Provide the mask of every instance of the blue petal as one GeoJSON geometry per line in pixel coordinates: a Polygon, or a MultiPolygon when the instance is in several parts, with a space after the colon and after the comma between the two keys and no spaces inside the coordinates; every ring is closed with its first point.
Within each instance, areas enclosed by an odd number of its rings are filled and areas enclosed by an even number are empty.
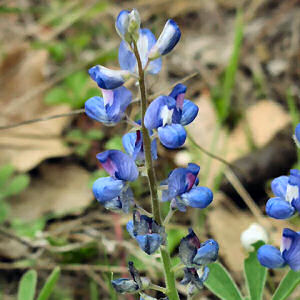
{"type": "Polygon", "coordinates": [[[288,176],[281,176],[274,179],[271,184],[271,188],[276,197],[280,197],[283,199],[285,199],[287,187],[288,182],[289,178],[288,176]]]}
{"type": "Polygon", "coordinates": [[[261,265],[265,266],[265,267],[273,269],[274,268],[280,268],[285,266],[285,262],[282,256],[280,250],[275,247],[271,245],[264,245],[258,249],[257,257],[261,265]]]}
{"type": "Polygon", "coordinates": [[[127,154],[134,158],[135,159],[133,156],[135,149],[136,137],[136,133],[132,132],[130,132],[126,134],[122,137],[122,143],[125,150],[127,154]]]}
{"type": "Polygon", "coordinates": [[[171,51],[176,45],[181,37],[181,33],[179,28],[175,21],[174,21],[170,19],[166,22],[165,26],[156,43],[152,48],[150,52],[149,57],[150,59],[154,59],[160,56],[161,55],[165,55],[171,51]]]}
{"type": "Polygon", "coordinates": [[[274,197],[276,198],[270,198],[267,203],[266,206],[266,213],[271,217],[277,219],[285,219],[289,218],[294,214],[295,210],[290,203],[278,197],[274,197]]]}
{"type": "Polygon", "coordinates": [[[119,196],[124,186],[124,182],[122,180],[118,180],[111,177],[104,177],[96,180],[93,185],[93,192],[96,199],[101,203],[103,203],[119,196]]]}
{"type": "Polygon", "coordinates": [[[133,73],[137,72],[136,59],[134,54],[131,50],[129,46],[125,41],[121,41],[119,49],[118,56],[120,66],[123,70],[127,70],[133,73]]]}
{"type": "Polygon", "coordinates": [[[166,121],[164,122],[172,121],[172,117],[174,117],[170,114],[171,121],[168,117],[164,114],[168,111],[172,111],[173,109],[173,114],[176,107],[176,103],[174,99],[170,97],[166,96],[160,96],[153,101],[152,101],[146,111],[144,121],[145,127],[149,130],[151,130],[160,127],[164,125],[163,122],[166,121]]]}
{"type": "Polygon", "coordinates": [[[100,88],[105,89],[114,89],[119,87],[123,85],[126,80],[130,78],[130,73],[129,71],[121,70],[112,70],[102,66],[98,65],[89,69],[89,74],[92,79],[97,83],[100,88]]]}
{"type": "Polygon", "coordinates": [[[195,208],[199,208],[201,209],[205,208],[212,202],[213,198],[213,194],[211,190],[209,188],[205,187],[195,187],[197,188],[193,188],[187,193],[182,194],[181,196],[186,204],[191,207],[195,208]]]}
{"type": "Polygon", "coordinates": [[[119,14],[116,20],[115,26],[118,33],[121,37],[123,39],[124,39],[126,34],[128,30],[129,22],[129,16],[130,12],[127,10],[122,10],[119,14]]]}
{"type": "Polygon", "coordinates": [[[203,243],[202,243],[195,256],[193,259],[193,263],[199,266],[206,265],[211,263],[217,260],[218,256],[219,246],[218,244],[215,240],[211,239],[203,243]]]}
{"type": "Polygon", "coordinates": [[[180,124],[184,126],[189,124],[196,118],[199,109],[198,106],[189,100],[185,99],[184,102],[182,112],[181,121],[180,119],[180,124]]]}
{"type": "Polygon", "coordinates": [[[160,246],[162,242],[162,238],[159,234],[153,233],[154,234],[138,235],[137,234],[136,239],[140,247],[143,251],[149,255],[154,253],[160,246]]]}
{"type": "Polygon", "coordinates": [[[108,118],[104,105],[103,98],[96,96],[94,96],[86,101],[85,104],[85,111],[88,116],[93,119],[99,122],[101,122],[107,124],[112,124],[112,123],[108,118]]]}
{"type": "Polygon", "coordinates": [[[97,154],[97,158],[100,162],[105,170],[112,176],[118,179],[126,181],[135,181],[137,178],[139,173],[136,165],[133,159],[128,155],[118,150],[108,150],[101,153],[97,154]]]}
{"type": "Polygon", "coordinates": [[[300,234],[290,229],[286,228],[283,231],[283,240],[282,245],[283,247],[282,252],[282,256],[291,269],[295,271],[299,271],[300,269],[300,234]]]}
{"type": "Polygon", "coordinates": [[[132,220],[131,220],[126,224],[126,228],[128,232],[132,238],[135,238],[134,231],[134,225],[132,220]]]}
{"type": "Polygon", "coordinates": [[[298,142],[300,143],[300,123],[296,126],[295,131],[295,136],[298,142]]]}
{"type": "Polygon", "coordinates": [[[139,289],[139,287],[137,283],[133,280],[125,278],[118,278],[120,279],[112,280],[111,282],[114,289],[119,293],[134,293],[138,291],[139,289]]]}
{"type": "Polygon", "coordinates": [[[166,148],[175,149],[180,147],[185,143],[186,137],[186,132],[182,125],[178,124],[171,124],[173,125],[168,125],[164,127],[159,127],[158,129],[158,133],[160,141],[166,148]]]}

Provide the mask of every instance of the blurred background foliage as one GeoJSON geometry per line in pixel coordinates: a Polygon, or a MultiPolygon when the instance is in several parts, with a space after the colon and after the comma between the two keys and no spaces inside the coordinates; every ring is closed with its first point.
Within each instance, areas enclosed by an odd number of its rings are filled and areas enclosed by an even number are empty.
{"type": "MultiPolygon", "coordinates": [[[[159,180],[163,180],[175,166],[185,166],[190,160],[201,165],[200,183],[213,189],[215,197],[212,207],[203,211],[189,211],[185,214],[177,213],[168,228],[168,243],[174,266],[178,263],[177,251],[180,239],[186,234],[188,226],[192,226],[202,240],[213,236],[220,244],[220,259],[229,269],[240,286],[245,290],[242,271],[242,262],[245,256],[239,240],[240,233],[253,222],[263,219],[264,205],[270,193],[270,179],[288,172],[290,168],[300,165],[300,152],[296,153],[291,137],[293,128],[299,121],[299,94],[300,6],[297,0],[278,1],[274,0],[156,0],[152,1],[52,0],[2,0],[0,4],[0,248],[0,299],[32,299],[43,291],[42,284],[53,269],[59,265],[61,273],[49,296],[51,300],[98,299],[134,299],[134,296],[116,296],[110,284],[111,277],[122,275],[127,276],[126,261],[133,260],[140,271],[149,275],[155,283],[161,284],[162,272],[158,258],[145,256],[130,239],[124,227],[129,217],[108,212],[98,205],[92,196],[91,185],[95,179],[106,174],[98,165],[95,154],[106,149],[122,149],[122,135],[130,129],[125,122],[113,127],[105,127],[90,120],[83,113],[84,102],[90,97],[100,95],[100,91],[88,76],[87,69],[96,64],[117,68],[119,38],[114,30],[114,20],[121,9],[136,8],[140,11],[144,26],[149,28],[158,36],[167,18],[174,18],[182,30],[182,39],[171,55],[165,58],[163,68],[158,77],[147,79],[148,94],[168,93],[174,83],[184,80],[188,88],[187,97],[199,105],[199,115],[194,123],[187,128],[190,138],[179,151],[168,151],[159,145],[159,159],[156,165],[159,180]],[[62,114],[66,116],[7,129],[6,126],[28,120],[62,114]],[[20,296],[24,280],[32,287],[33,295],[20,296]],[[230,162],[231,167],[207,155],[202,148],[230,162]],[[245,204],[245,198],[251,201],[254,206],[245,204]],[[30,267],[37,271],[26,272],[30,267]],[[234,170],[235,178],[230,175],[234,170]]],[[[298,228],[300,221],[296,218],[279,224],[263,221],[270,232],[270,238],[275,245],[280,243],[281,229],[285,226],[298,228]]],[[[144,177],[131,184],[137,201],[149,209],[147,182],[144,177]]],[[[265,296],[267,300],[283,273],[279,271],[272,273],[265,296]]],[[[127,111],[133,120],[139,115],[138,105],[134,104],[127,111]]],[[[201,299],[217,299],[207,290],[203,290],[201,299]]],[[[290,299],[300,299],[299,287],[290,299]]],[[[129,82],[127,86],[136,92],[135,82],[129,82]]],[[[183,300],[187,291],[181,285],[180,290],[183,300]]],[[[167,213],[169,204],[163,203],[163,214],[167,213]]]]}

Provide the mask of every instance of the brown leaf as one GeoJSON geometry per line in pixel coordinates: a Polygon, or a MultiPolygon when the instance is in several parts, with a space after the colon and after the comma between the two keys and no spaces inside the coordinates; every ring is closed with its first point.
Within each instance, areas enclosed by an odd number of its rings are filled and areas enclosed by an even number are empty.
{"type": "MultiPolygon", "coordinates": [[[[0,125],[6,125],[31,119],[70,111],[70,107],[60,106],[51,107],[44,104],[42,96],[34,97],[27,103],[18,105],[18,98],[29,90],[33,89],[46,79],[43,75],[48,56],[46,51],[42,50],[28,50],[26,46],[23,46],[9,55],[0,67],[0,74],[3,74],[0,83],[0,110],[2,113],[0,116],[0,125]],[[13,112],[4,114],[3,112],[8,105],[13,106],[13,112]]],[[[65,156],[71,153],[70,149],[64,144],[60,136],[62,131],[70,121],[69,117],[54,120],[36,123],[6,130],[1,132],[0,153],[0,164],[9,163],[13,164],[18,171],[27,171],[31,169],[47,158],[54,157],[65,156]]]]}
{"type": "Polygon", "coordinates": [[[66,213],[79,211],[89,205],[93,199],[92,190],[88,187],[89,173],[81,167],[74,164],[57,164],[43,163],[39,169],[39,176],[32,179],[30,186],[21,194],[11,199],[10,203],[11,207],[11,213],[12,217],[19,218],[26,221],[36,219],[48,213],[66,213]]]}

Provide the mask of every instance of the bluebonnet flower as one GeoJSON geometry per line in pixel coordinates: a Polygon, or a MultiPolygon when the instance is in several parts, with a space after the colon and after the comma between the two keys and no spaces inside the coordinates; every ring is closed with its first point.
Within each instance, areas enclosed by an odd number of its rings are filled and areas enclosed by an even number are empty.
{"type": "Polygon", "coordinates": [[[122,39],[119,49],[119,63],[122,70],[112,70],[99,65],[92,67],[89,71],[91,78],[97,83],[100,88],[107,89],[113,89],[119,87],[125,83],[131,76],[138,77],[138,73],[137,62],[134,53],[134,43],[136,43],[137,48],[141,61],[143,69],[150,74],[156,74],[160,71],[162,63],[160,56],[169,53],[175,46],[179,40],[181,33],[176,23],[172,20],[168,20],[158,40],[158,42],[150,30],[146,28],[140,30],[140,20],[137,10],[130,11],[125,10],[121,11],[116,21],[116,28],[118,33],[122,39]],[[151,52],[151,60],[149,56],[151,52]]]}
{"type": "Polygon", "coordinates": [[[149,53],[149,57],[151,60],[167,54],[175,47],[179,40],[181,36],[181,33],[179,28],[175,21],[171,19],[169,19],[166,23],[163,30],[158,39],[156,43],[152,48],[149,53]]]}
{"type": "Polygon", "coordinates": [[[218,256],[219,246],[215,240],[211,239],[208,240],[203,243],[201,243],[196,235],[191,228],[189,230],[189,234],[181,240],[179,248],[179,255],[182,262],[185,266],[184,273],[184,277],[181,283],[185,285],[190,283],[192,290],[194,286],[195,288],[201,289],[205,280],[207,279],[209,273],[209,269],[207,265],[217,260],[218,256]]]}
{"type": "MultiPolygon", "coordinates": [[[[137,163],[141,164],[145,161],[145,157],[143,143],[143,138],[142,133],[140,129],[139,129],[134,132],[130,132],[126,134],[122,137],[122,143],[125,150],[137,163]]],[[[151,143],[151,149],[152,159],[155,160],[157,159],[157,146],[156,139],[154,139],[151,143]]],[[[150,132],[150,135],[152,135],[152,132],[150,132]]]]}
{"type": "Polygon", "coordinates": [[[295,130],[295,134],[293,136],[295,142],[298,148],[299,147],[300,149],[300,123],[296,126],[295,130]]]}
{"type": "Polygon", "coordinates": [[[177,208],[181,211],[186,211],[186,207],[189,206],[194,208],[198,208],[202,209],[207,207],[211,203],[213,199],[213,193],[209,188],[201,186],[202,187],[197,187],[198,182],[199,182],[197,177],[200,170],[200,168],[197,164],[190,163],[187,168],[177,168],[172,171],[166,181],[162,182],[162,184],[167,184],[168,186],[167,190],[163,190],[162,201],[171,201],[171,205],[173,208],[177,208]]]}
{"type": "Polygon", "coordinates": [[[154,253],[160,246],[160,245],[165,244],[166,236],[164,228],[156,223],[153,219],[145,215],[140,215],[139,211],[133,211],[133,221],[129,221],[126,226],[127,230],[131,236],[137,241],[140,247],[143,251],[149,255],[154,253]]]}
{"type": "Polygon", "coordinates": [[[296,232],[290,229],[286,228],[283,231],[282,239],[281,248],[280,250],[275,247],[271,245],[264,245],[259,248],[257,255],[259,262],[264,266],[268,268],[280,268],[289,265],[292,270],[296,271],[300,271],[300,232],[296,232]]]}
{"type": "Polygon", "coordinates": [[[97,158],[100,162],[105,170],[109,173],[111,177],[100,178],[95,181],[93,185],[93,192],[97,200],[102,204],[108,209],[115,210],[122,210],[127,213],[129,210],[133,202],[133,194],[131,190],[128,186],[127,181],[135,181],[138,176],[138,170],[133,159],[128,155],[118,150],[107,150],[107,151],[97,154],[97,158]]]}
{"type": "Polygon", "coordinates": [[[123,40],[130,44],[133,41],[137,41],[139,35],[140,23],[141,23],[139,14],[137,10],[133,9],[130,13],[128,10],[122,10],[119,14],[116,20],[115,26],[118,33],[123,40]]]}
{"type": "Polygon", "coordinates": [[[159,298],[155,298],[144,293],[140,292],[140,299],[138,300],[168,300],[168,297],[159,298]]]}
{"type": "Polygon", "coordinates": [[[88,116],[93,119],[106,125],[114,125],[120,121],[123,118],[125,110],[130,103],[132,99],[132,94],[127,88],[123,87],[118,88],[113,90],[108,90],[102,89],[102,93],[103,97],[96,96],[89,99],[85,103],[85,111],[88,116]]]}
{"type": "Polygon", "coordinates": [[[186,90],[186,87],[182,84],[177,84],[169,96],[160,96],[153,101],[149,106],[145,114],[144,122],[147,129],[150,130],[157,129],[159,139],[164,146],[171,149],[177,148],[183,145],[186,139],[186,132],[183,126],[187,125],[193,121],[197,115],[198,111],[198,107],[190,101],[184,98],[186,90]]]}
{"type": "Polygon", "coordinates": [[[112,285],[117,292],[120,293],[137,293],[143,289],[145,289],[149,286],[150,282],[148,278],[144,277],[140,277],[139,273],[134,266],[133,262],[130,261],[128,264],[129,271],[132,278],[132,279],[125,278],[121,278],[114,280],[111,281],[112,285]]]}
{"type": "Polygon", "coordinates": [[[266,205],[266,211],[269,216],[273,218],[280,219],[285,219],[291,217],[296,211],[300,212],[300,196],[299,192],[300,186],[300,171],[295,169],[290,171],[290,176],[281,176],[276,178],[272,181],[271,186],[272,190],[276,197],[270,198],[266,205]]]}

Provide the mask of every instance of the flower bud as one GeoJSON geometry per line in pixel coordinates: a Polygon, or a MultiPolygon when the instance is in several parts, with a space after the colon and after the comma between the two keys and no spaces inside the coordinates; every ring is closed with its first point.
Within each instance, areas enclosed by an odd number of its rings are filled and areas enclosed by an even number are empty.
{"type": "Polygon", "coordinates": [[[249,252],[254,250],[254,247],[251,245],[259,241],[262,241],[266,243],[268,242],[268,236],[266,230],[260,225],[256,223],[252,223],[245,231],[243,231],[240,238],[242,244],[245,249],[245,250],[249,251],[249,252]]]}

